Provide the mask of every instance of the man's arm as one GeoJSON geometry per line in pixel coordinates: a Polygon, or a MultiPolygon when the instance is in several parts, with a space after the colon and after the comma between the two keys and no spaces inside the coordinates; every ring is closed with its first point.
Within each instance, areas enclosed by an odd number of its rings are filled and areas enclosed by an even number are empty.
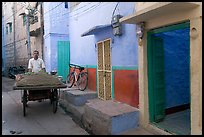
{"type": "Polygon", "coordinates": [[[42,59],[42,69],[45,73],[46,71],[44,61],[42,59]]]}
{"type": "Polygon", "coordinates": [[[29,60],[28,67],[28,72],[32,72],[32,65],[31,60],[29,60]]]}

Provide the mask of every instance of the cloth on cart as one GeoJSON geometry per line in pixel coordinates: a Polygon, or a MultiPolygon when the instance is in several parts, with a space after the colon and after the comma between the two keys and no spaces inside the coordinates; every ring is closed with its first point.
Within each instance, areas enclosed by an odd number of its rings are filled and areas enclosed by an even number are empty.
{"type": "Polygon", "coordinates": [[[56,76],[48,74],[44,72],[32,73],[34,72],[28,72],[30,73],[21,74],[17,76],[16,77],[16,86],[19,87],[27,87],[44,86],[55,86],[62,85],[62,83],[56,76]]]}

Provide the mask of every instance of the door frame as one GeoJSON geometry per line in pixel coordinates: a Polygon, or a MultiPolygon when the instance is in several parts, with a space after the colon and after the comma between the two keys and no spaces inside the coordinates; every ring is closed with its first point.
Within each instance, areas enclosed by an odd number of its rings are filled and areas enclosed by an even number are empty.
{"type": "MultiPolygon", "coordinates": [[[[189,28],[190,30],[190,21],[186,21],[184,22],[175,24],[162,27],[162,26],[156,29],[150,30],[147,33],[147,67],[148,75],[147,73],[148,78],[148,97],[149,103],[148,101],[149,109],[149,119],[150,123],[153,123],[154,121],[154,114],[155,116],[154,107],[154,102],[155,104],[154,97],[154,92],[152,88],[152,81],[151,76],[153,72],[152,66],[151,63],[153,54],[152,51],[153,45],[151,43],[152,37],[151,35],[159,33],[171,31],[175,30],[189,28]]],[[[189,50],[190,48],[190,35],[189,37],[189,50]]],[[[191,81],[189,78],[189,86],[191,86],[191,81]]],[[[189,60],[189,69],[191,69],[190,67],[190,57],[189,60]]],[[[190,72],[191,70],[189,71],[189,75],[190,77],[190,72]]],[[[190,55],[190,50],[189,53],[190,55]]],[[[191,92],[191,87],[190,90],[191,92]]],[[[191,98],[191,96],[189,97],[191,98]]],[[[190,100],[191,103],[191,99],[190,100]]]]}
{"type": "MultiPolygon", "coordinates": [[[[111,99],[113,99],[112,92],[113,92],[112,87],[113,86],[112,83],[113,85],[112,80],[112,64],[111,59],[112,57],[111,52],[112,54],[111,50],[111,46],[112,40],[111,38],[108,38],[97,42],[96,44],[97,48],[97,89],[98,99],[99,97],[99,81],[98,70],[99,72],[98,67],[98,44],[101,43],[102,43],[103,47],[103,69],[102,71],[106,70],[104,68],[105,68],[104,65],[104,42],[110,40],[110,69],[111,67],[110,71],[111,75],[110,73],[111,77],[111,81],[110,79],[111,87],[111,99]]],[[[104,90],[105,88],[105,77],[104,79],[104,90]]],[[[99,99],[106,100],[102,98],[101,98],[99,99]]],[[[104,93],[104,97],[105,99],[105,95],[104,93]]]]}

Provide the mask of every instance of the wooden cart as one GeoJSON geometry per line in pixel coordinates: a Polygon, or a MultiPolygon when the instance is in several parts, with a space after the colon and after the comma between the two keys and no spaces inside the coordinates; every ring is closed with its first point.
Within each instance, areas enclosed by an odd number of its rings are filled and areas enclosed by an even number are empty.
{"type": "Polygon", "coordinates": [[[50,99],[51,103],[53,106],[53,113],[56,113],[58,105],[58,102],[60,90],[61,88],[65,88],[68,87],[64,84],[59,85],[55,86],[44,86],[28,87],[20,87],[16,86],[16,83],[13,87],[14,90],[22,90],[20,91],[24,93],[22,95],[23,111],[23,116],[26,116],[26,112],[27,102],[29,101],[33,101],[45,99],[50,99]],[[34,93],[34,92],[38,92],[38,94],[31,94],[28,93],[32,91],[34,93]]]}

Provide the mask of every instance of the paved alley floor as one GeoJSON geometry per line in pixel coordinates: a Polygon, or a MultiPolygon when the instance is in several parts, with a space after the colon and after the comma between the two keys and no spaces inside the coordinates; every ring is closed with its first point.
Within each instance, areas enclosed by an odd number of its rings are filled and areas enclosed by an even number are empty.
{"type": "Polygon", "coordinates": [[[21,91],[19,90],[13,90],[12,88],[14,84],[15,80],[3,77],[2,78],[2,134],[5,135],[17,134],[24,135],[88,135],[88,133],[73,121],[71,117],[67,115],[59,106],[57,112],[54,114],[52,111],[52,105],[51,105],[49,100],[45,100],[41,102],[35,101],[30,101],[28,102],[28,106],[26,114],[27,114],[25,118],[23,115],[23,106],[21,102],[21,91]]]}

